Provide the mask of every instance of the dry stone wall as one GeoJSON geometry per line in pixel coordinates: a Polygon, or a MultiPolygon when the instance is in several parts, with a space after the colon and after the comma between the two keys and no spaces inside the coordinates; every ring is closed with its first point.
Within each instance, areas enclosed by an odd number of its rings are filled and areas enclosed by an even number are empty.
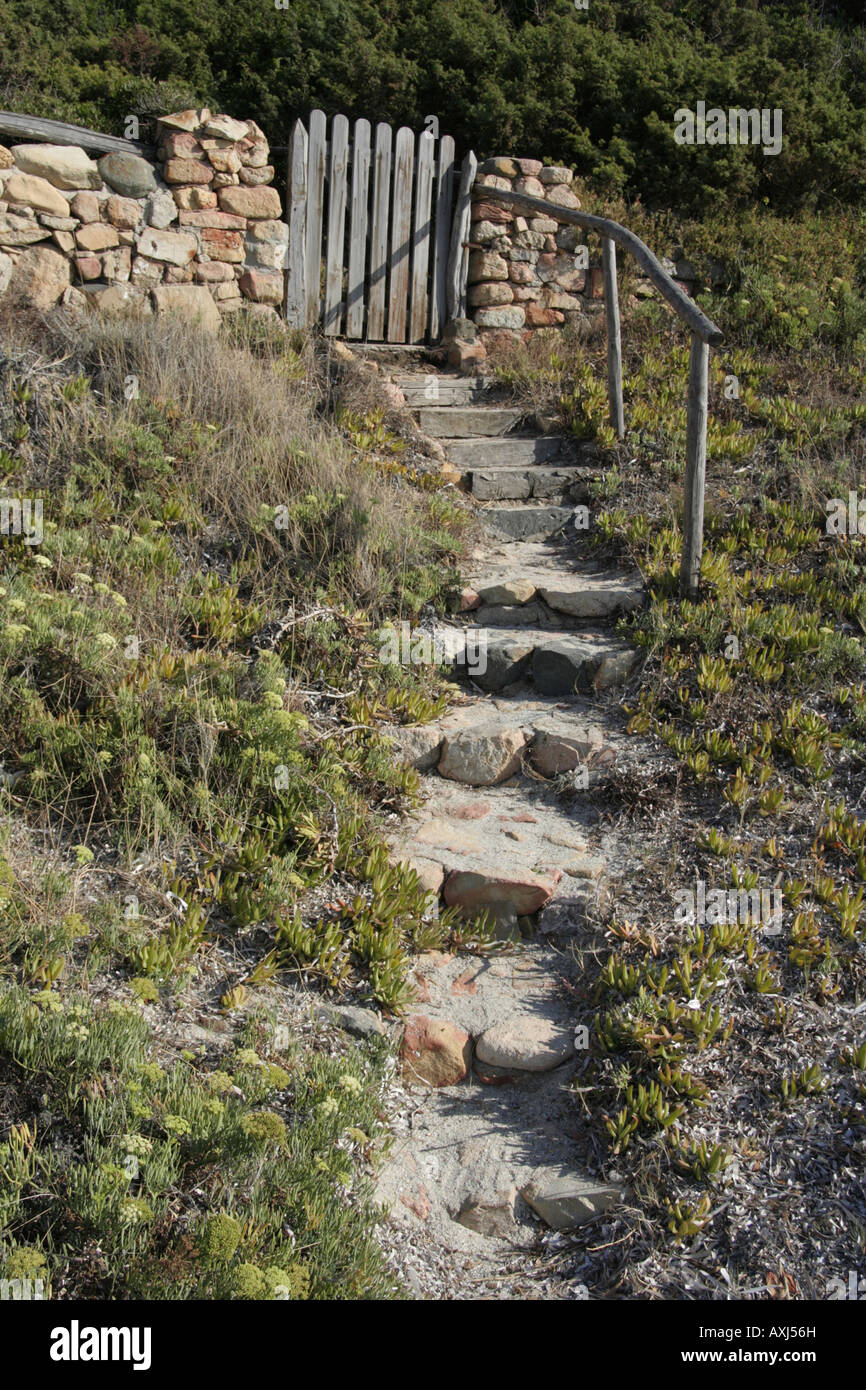
{"type": "Polygon", "coordinates": [[[241,121],[204,109],[173,113],[159,118],[155,161],[134,154],[110,153],[94,160],[78,146],[43,144],[0,145],[0,294],[9,293],[43,310],[61,303],[105,311],[178,312],[213,329],[222,315],[242,308],[270,316],[281,303],[288,236],[277,191],[270,186],[274,176],[267,139],[254,121],[241,121]]]}
{"type": "MultiPolygon", "coordinates": [[[[496,157],[480,163],[474,187],[470,230],[467,290],[467,318],[449,325],[449,358],[453,365],[470,369],[485,360],[487,354],[511,343],[528,341],[537,330],[578,323],[603,309],[603,274],[598,256],[591,256],[586,245],[587,233],[578,227],[565,225],[555,219],[556,208],[580,209],[580,202],[572,187],[572,170],[526,158],[496,157]],[[521,215],[519,208],[496,199],[498,190],[509,190],[547,201],[552,215],[521,215]]],[[[670,274],[689,274],[689,267],[663,261],[670,274]]],[[[635,294],[654,293],[648,282],[638,281],[635,294]]],[[[683,288],[690,292],[691,282],[683,281],[683,288]]]]}

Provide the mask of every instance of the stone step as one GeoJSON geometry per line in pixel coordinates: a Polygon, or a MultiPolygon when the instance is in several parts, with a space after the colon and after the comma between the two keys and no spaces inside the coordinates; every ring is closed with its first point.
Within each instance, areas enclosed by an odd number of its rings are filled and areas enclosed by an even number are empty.
{"type": "Polygon", "coordinates": [[[581,767],[598,772],[615,761],[616,753],[594,715],[563,709],[552,699],[505,699],[496,701],[483,697],[430,724],[398,727],[388,735],[401,762],[422,772],[434,771],[447,780],[475,787],[492,787],[519,774],[526,760],[541,776],[552,777],[581,767]]]}
{"type": "Polygon", "coordinates": [[[523,466],[555,460],[570,463],[575,462],[578,452],[568,439],[559,435],[509,436],[502,438],[484,438],[460,440],[455,439],[449,443],[447,452],[451,463],[463,470],[523,466]]]}
{"type": "Polygon", "coordinates": [[[435,438],[444,439],[484,437],[488,438],[505,434],[516,427],[525,417],[525,411],[511,407],[485,406],[447,407],[422,407],[419,412],[419,424],[422,432],[435,438]]]}
{"type": "Polygon", "coordinates": [[[555,536],[574,524],[574,507],[553,506],[543,507],[488,507],[481,509],[481,518],[486,528],[495,535],[517,541],[535,540],[555,536]]]}
{"type": "Polygon", "coordinates": [[[465,406],[483,402],[490,397],[491,386],[486,379],[453,377],[432,372],[428,374],[394,375],[392,381],[404,395],[407,404],[413,408],[421,407],[428,408],[465,406]]]}
{"type": "Polygon", "coordinates": [[[555,612],[576,619],[599,619],[638,609],[644,600],[640,574],[636,571],[627,575],[618,573],[586,574],[536,569],[528,564],[518,571],[508,571],[483,575],[473,582],[472,588],[481,601],[480,607],[467,613],[469,622],[482,623],[481,613],[485,610],[529,606],[541,602],[555,612]]]}
{"type": "Polygon", "coordinates": [[[475,685],[486,691],[498,691],[522,681],[531,680],[537,692],[548,695],[570,696],[577,692],[598,692],[622,683],[629,676],[639,657],[638,651],[618,639],[594,634],[565,634],[533,629],[491,629],[484,644],[484,661],[476,663],[475,673],[469,673],[475,685]]]}
{"type": "MultiPolygon", "coordinates": [[[[523,681],[532,680],[538,693],[559,696],[571,696],[577,691],[593,693],[620,683],[628,677],[640,653],[623,640],[595,631],[560,631],[537,627],[477,625],[467,628],[454,624],[434,623],[431,629],[431,653],[435,642],[441,650],[441,662],[453,661],[455,676],[472,680],[475,686],[487,692],[498,691],[523,681]]],[[[424,735],[430,726],[423,726],[424,735]]]]}
{"type": "MultiPolygon", "coordinates": [[[[429,892],[442,896],[445,904],[469,911],[486,909],[506,926],[517,927],[516,918],[531,917],[555,901],[572,904],[592,893],[605,868],[604,859],[589,848],[582,826],[575,822],[574,807],[566,807],[542,784],[516,778],[493,786],[458,782],[434,775],[424,779],[425,801],[423,812],[404,824],[390,840],[392,860],[413,866],[429,892]]],[[[489,771],[483,728],[478,728],[475,754],[479,776],[489,771]]]]}
{"type": "Polygon", "coordinates": [[[537,497],[560,497],[567,494],[576,501],[588,501],[590,496],[590,485],[598,476],[594,470],[577,465],[544,466],[535,464],[529,467],[509,465],[492,468],[472,468],[465,474],[471,494],[479,500],[519,500],[537,497]]]}

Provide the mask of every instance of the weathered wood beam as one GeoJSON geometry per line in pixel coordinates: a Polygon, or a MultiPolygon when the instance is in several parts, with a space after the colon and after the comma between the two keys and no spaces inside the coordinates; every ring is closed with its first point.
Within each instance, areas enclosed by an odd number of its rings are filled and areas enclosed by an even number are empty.
{"type": "Polygon", "coordinates": [[[618,295],[616,255],[616,245],[609,236],[603,239],[603,264],[607,343],[607,372],[610,419],[618,438],[623,439],[625,432],[623,393],[621,334],[618,295]]]}
{"type": "Polygon", "coordinates": [[[703,535],[708,406],[708,370],[709,346],[694,332],[691,337],[687,418],[686,459],[684,509],[684,533],[680,580],[681,594],[686,597],[696,597],[699,588],[703,535]]]}
{"type": "Polygon", "coordinates": [[[471,223],[471,196],[477,168],[477,158],[471,150],[464,158],[461,168],[461,175],[455,207],[447,272],[447,320],[465,317],[466,309],[466,271],[468,263],[468,251],[466,247],[471,223]]]}
{"type": "Polygon", "coordinates": [[[153,146],[140,141],[129,140],[97,132],[72,124],[0,111],[0,135],[11,138],[17,143],[35,142],[77,146],[102,153],[125,153],[151,157],[155,151],[153,146]]]}

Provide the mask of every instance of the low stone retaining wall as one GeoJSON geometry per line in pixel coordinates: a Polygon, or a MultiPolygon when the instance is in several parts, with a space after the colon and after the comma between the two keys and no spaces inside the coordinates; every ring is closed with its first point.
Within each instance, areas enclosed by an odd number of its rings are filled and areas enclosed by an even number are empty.
{"type": "MultiPolygon", "coordinates": [[[[535,331],[580,322],[603,309],[603,276],[599,255],[588,255],[586,230],[555,221],[555,208],[580,209],[580,202],[572,188],[572,170],[528,158],[494,157],[479,164],[473,195],[467,289],[467,318],[449,326],[449,358],[453,366],[470,368],[487,357],[488,351],[516,342],[527,342],[535,331]],[[513,191],[548,201],[552,215],[521,215],[518,207],[496,200],[497,190],[513,191]]],[[[689,294],[693,287],[693,272],[687,263],[661,262],[689,294]]],[[[656,293],[648,281],[639,279],[634,292],[638,296],[656,293]]]]}
{"type": "Polygon", "coordinates": [[[59,303],[104,310],[177,311],[213,328],[222,314],[246,307],[269,316],[281,303],[288,234],[278,192],[270,186],[274,173],[266,137],[254,121],[241,121],[205,110],[177,112],[159,118],[156,160],[113,152],[94,160],[79,146],[43,144],[0,145],[0,290],[44,310],[59,303]]]}

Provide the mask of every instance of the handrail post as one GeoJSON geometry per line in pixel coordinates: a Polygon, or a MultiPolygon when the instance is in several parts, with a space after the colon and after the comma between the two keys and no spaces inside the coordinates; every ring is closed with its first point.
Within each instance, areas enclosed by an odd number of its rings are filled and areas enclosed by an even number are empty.
{"type": "Polygon", "coordinates": [[[471,215],[471,197],[477,169],[477,158],[471,150],[464,158],[461,168],[461,176],[455,204],[447,267],[447,318],[449,322],[466,316],[466,304],[468,254],[467,243],[470,229],[471,215]]]}
{"type": "Polygon", "coordinates": [[[694,331],[691,337],[689,373],[684,509],[684,529],[680,585],[683,597],[695,597],[698,591],[702,555],[708,404],[708,373],[709,345],[694,331]]]}
{"type": "Polygon", "coordinates": [[[604,293],[607,339],[607,371],[610,420],[618,438],[623,439],[625,432],[622,384],[622,363],[621,336],[617,279],[616,250],[614,241],[609,237],[603,237],[603,263],[604,293]]]}

